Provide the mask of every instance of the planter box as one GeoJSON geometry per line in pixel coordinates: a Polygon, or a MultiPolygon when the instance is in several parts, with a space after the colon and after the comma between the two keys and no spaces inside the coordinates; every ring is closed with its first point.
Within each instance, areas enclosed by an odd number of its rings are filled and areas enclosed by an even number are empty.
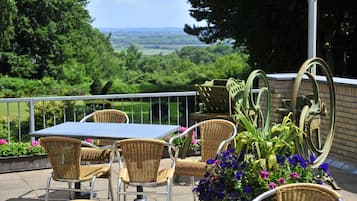
{"type": "Polygon", "coordinates": [[[35,156],[31,156],[11,157],[6,157],[0,158],[0,173],[16,172],[19,171],[36,170],[41,169],[50,168],[50,164],[47,155],[33,155],[35,156]]]}

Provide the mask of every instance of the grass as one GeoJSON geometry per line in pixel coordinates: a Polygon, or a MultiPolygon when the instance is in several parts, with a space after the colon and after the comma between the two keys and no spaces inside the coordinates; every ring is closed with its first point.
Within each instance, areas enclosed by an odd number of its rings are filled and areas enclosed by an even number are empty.
{"type": "Polygon", "coordinates": [[[18,119],[18,115],[20,114],[20,119],[21,121],[26,120],[29,118],[29,113],[28,104],[25,102],[20,102],[19,104],[17,103],[0,103],[0,120],[3,121],[3,120],[7,121],[8,119],[8,108],[9,110],[9,118],[10,120],[14,120],[18,119]],[[20,106],[20,111],[19,109],[20,106]]]}

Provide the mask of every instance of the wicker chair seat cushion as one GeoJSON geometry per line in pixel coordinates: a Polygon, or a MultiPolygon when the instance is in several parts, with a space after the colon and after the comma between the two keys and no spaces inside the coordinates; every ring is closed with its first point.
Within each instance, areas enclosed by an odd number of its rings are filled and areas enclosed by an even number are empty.
{"type": "Polygon", "coordinates": [[[114,154],[115,153],[111,150],[113,149],[100,149],[96,148],[82,147],[81,150],[81,159],[82,161],[99,162],[103,162],[108,163],[113,156],[114,154]]]}
{"type": "Polygon", "coordinates": [[[203,177],[207,170],[206,167],[206,162],[203,162],[197,159],[197,157],[191,157],[183,159],[178,159],[176,163],[175,175],[188,176],[192,176],[203,177]]]}
{"type": "MultiPolygon", "coordinates": [[[[80,174],[78,180],[81,181],[87,181],[91,180],[93,176],[99,177],[101,176],[110,170],[110,167],[107,165],[86,165],[84,166],[80,166],[80,174]]],[[[55,177],[54,179],[56,179],[55,177]]]]}
{"type": "MultiPolygon", "coordinates": [[[[163,168],[165,169],[160,169],[158,172],[157,180],[155,181],[151,181],[156,184],[154,185],[161,184],[166,184],[168,178],[173,178],[174,174],[174,169],[172,168],[163,168]]],[[[122,178],[123,182],[124,182],[127,184],[129,184],[129,182],[136,183],[142,183],[139,181],[132,181],[129,179],[129,175],[128,170],[127,168],[121,168],[119,172],[119,177],[122,178]]],[[[150,185],[147,181],[143,182],[144,185],[150,185]]],[[[143,179],[145,176],[146,175],[142,175],[143,179]]]]}

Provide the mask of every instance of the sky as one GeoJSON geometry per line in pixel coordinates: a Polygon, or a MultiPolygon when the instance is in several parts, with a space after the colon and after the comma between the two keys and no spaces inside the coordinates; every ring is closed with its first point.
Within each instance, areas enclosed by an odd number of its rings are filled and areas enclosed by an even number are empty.
{"type": "Polygon", "coordinates": [[[190,25],[195,24],[196,20],[189,15],[190,4],[185,0],[91,0],[87,8],[94,21],[92,25],[97,28],[139,28],[173,27],[183,28],[185,23],[190,25]]]}

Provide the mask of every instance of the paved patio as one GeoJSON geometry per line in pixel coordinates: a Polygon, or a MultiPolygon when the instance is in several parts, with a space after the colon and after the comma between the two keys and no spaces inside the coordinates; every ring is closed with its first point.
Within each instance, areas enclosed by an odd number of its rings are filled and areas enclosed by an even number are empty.
{"type": "MultiPolygon", "coordinates": [[[[52,170],[48,169],[40,170],[21,172],[0,174],[0,201],[35,201],[44,200],[44,189],[48,173],[52,170]]],[[[357,201],[357,175],[341,169],[331,168],[332,175],[334,176],[338,184],[343,190],[338,191],[343,197],[345,201],[357,201]]],[[[180,182],[176,181],[173,187],[173,201],[189,201],[193,200],[190,184],[183,181],[180,182]]],[[[102,179],[98,179],[95,186],[97,193],[96,200],[101,201],[107,201],[107,180],[102,179]]],[[[52,192],[50,196],[51,200],[68,200],[68,193],[56,191],[58,192],[52,192]]],[[[116,178],[117,164],[113,168],[114,176],[113,180],[114,188],[114,192],[116,192],[116,178]]],[[[165,200],[165,197],[161,196],[152,196],[147,200],[153,200],[157,201],[165,200]]],[[[89,185],[86,182],[85,187],[89,185]]],[[[133,200],[134,198],[129,198],[129,200],[133,200]]],[[[63,187],[67,187],[66,183],[63,187]]]]}

